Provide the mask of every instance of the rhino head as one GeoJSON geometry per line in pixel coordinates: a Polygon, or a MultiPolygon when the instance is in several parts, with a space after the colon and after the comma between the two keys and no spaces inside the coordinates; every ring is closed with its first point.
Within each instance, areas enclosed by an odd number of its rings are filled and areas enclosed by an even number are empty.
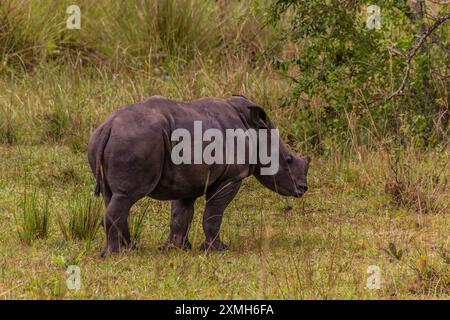
{"type": "MultiPolygon", "coordinates": [[[[258,162],[254,169],[253,174],[260,183],[271,190],[281,195],[286,196],[300,197],[308,190],[307,183],[307,175],[309,166],[311,159],[309,156],[300,156],[289,150],[277,135],[278,143],[278,150],[269,150],[278,154],[278,170],[272,174],[263,174],[264,167],[268,167],[258,162]]],[[[275,129],[275,127],[263,109],[257,106],[250,106],[250,123],[257,129],[275,129]]]]}

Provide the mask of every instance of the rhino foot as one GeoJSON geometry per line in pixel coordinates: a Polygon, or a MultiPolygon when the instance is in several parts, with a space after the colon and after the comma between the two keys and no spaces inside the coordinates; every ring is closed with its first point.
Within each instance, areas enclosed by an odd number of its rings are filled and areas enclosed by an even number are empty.
{"type": "Polygon", "coordinates": [[[182,244],[178,244],[172,241],[166,241],[166,243],[159,247],[159,250],[166,251],[174,249],[189,250],[193,249],[192,248],[192,246],[190,242],[188,241],[186,241],[182,244]]]}
{"type": "Polygon", "coordinates": [[[101,252],[100,257],[103,258],[104,258],[109,255],[113,255],[118,254],[122,252],[127,252],[135,248],[134,245],[130,244],[130,245],[114,246],[106,246],[101,252]]]}
{"type": "Polygon", "coordinates": [[[199,249],[203,251],[210,251],[208,250],[217,251],[223,251],[227,249],[229,247],[221,241],[219,240],[215,240],[211,242],[209,242],[205,240],[200,246],[199,249]]]}

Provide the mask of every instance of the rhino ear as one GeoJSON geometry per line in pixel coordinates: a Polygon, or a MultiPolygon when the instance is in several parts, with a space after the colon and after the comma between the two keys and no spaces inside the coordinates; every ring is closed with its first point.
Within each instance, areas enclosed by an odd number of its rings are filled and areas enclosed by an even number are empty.
{"type": "Polygon", "coordinates": [[[266,113],[261,107],[254,105],[250,105],[252,106],[248,106],[248,107],[250,111],[250,120],[251,124],[255,126],[257,128],[269,128],[270,121],[269,121],[266,113]]]}

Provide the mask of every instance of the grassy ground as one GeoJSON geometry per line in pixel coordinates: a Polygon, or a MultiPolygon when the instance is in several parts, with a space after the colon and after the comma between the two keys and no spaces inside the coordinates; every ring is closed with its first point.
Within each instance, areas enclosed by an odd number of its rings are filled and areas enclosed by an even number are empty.
{"type": "MultiPolygon", "coordinates": [[[[150,202],[149,212],[145,217],[143,234],[137,249],[129,253],[102,259],[98,255],[104,240],[103,232],[99,232],[93,241],[65,241],[55,221],[56,215],[66,215],[68,204],[76,193],[92,189],[94,185],[83,153],[75,153],[66,146],[40,145],[36,146],[1,147],[0,173],[1,177],[0,209],[3,213],[0,223],[0,271],[0,298],[193,298],[284,298],[288,299],[311,298],[397,298],[449,298],[449,214],[446,208],[436,208],[434,212],[419,214],[415,208],[397,208],[385,192],[383,158],[371,153],[361,162],[315,159],[310,172],[310,190],[302,200],[283,198],[265,189],[253,179],[248,179],[226,212],[222,230],[223,239],[231,246],[227,252],[206,255],[197,250],[162,252],[158,250],[168,233],[169,215],[169,204],[146,199],[137,204],[142,207],[150,202]],[[51,188],[50,212],[50,229],[48,239],[35,241],[29,246],[20,241],[15,231],[17,227],[14,216],[27,184],[36,186],[43,195],[51,188]],[[60,255],[70,260],[80,255],[81,285],[80,290],[67,290],[65,269],[56,263],[60,255]],[[381,289],[372,291],[366,287],[369,265],[378,265],[381,271],[381,289]],[[376,162],[378,169],[366,172],[376,162]]],[[[203,239],[201,228],[201,213],[204,207],[204,199],[197,202],[191,237],[194,246],[198,246],[203,239]]],[[[430,156],[420,165],[429,169],[437,160],[430,156]]],[[[440,203],[448,206],[448,198],[440,203]]],[[[441,190],[440,196],[445,196],[445,191],[441,190]]]]}

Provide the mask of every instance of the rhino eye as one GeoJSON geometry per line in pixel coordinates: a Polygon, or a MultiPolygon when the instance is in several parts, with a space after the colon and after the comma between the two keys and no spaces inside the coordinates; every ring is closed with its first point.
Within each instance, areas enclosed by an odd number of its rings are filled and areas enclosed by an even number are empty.
{"type": "Polygon", "coordinates": [[[286,157],[286,161],[288,164],[292,163],[292,159],[293,161],[292,156],[289,155],[286,157]]]}

